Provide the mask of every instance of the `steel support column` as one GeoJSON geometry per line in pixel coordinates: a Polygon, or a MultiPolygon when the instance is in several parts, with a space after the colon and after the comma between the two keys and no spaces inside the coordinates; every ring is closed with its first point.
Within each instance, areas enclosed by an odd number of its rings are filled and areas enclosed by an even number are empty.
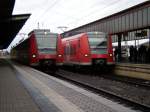
{"type": "Polygon", "coordinates": [[[150,46],[150,26],[149,28],[149,32],[148,36],[149,42],[149,48],[150,46]]]}
{"type": "Polygon", "coordinates": [[[118,34],[117,37],[118,35],[118,62],[121,62],[122,57],[121,54],[121,44],[122,34],[118,34]]]}

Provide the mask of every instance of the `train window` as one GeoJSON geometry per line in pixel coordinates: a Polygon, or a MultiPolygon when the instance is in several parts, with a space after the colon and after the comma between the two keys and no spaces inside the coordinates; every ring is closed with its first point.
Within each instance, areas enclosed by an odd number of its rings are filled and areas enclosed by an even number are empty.
{"type": "Polygon", "coordinates": [[[57,34],[37,34],[36,37],[36,39],[38,47],[39,52],[43,53],[47,53],[52,54],[56,53],[56,46],[57,38],[57,34]]]}
{"type": "Polygon", "coordinates": [[[90,47],[92,48],[96,48],[103,47],[107,46],[107,43],[105,38],[101,39],[97,38],[89,38],[90,47]]]}
{"type": "Polygon", "coordinates": [[[101,53],[104,54],[102,53],[107,53],[107,38],[106,34],[102,33],[93,34],[95,33],[91,34],[88,34],[88,36],[89,44],[91,49],[91,53],[93,53],[97,54],[101,53]]]}
{"type": "Polygon", "coordinates": [[[107,41],[106,36],[105,34],[88,34],[88,36],[90,47],[95,47],[106,46],[107,45],[107,41]]]}
{"type": "Polygon", "coordinates": [[[76,53],[76,45],[75,44],[71,44],[70,49],[70,55],[75,55],[76,53]]]}
{"type": "Polygon", "coordinates": [[[65,48],[65,55],[68,55],[68,46],[65,46],[64,50],[65,48]]]}
{"type": "Polygon", "coordinates": [[[70,45],[69,41],[68,41],[65,47],[65,54],[67,55],[71,55],[70,46],[70,45]]]}

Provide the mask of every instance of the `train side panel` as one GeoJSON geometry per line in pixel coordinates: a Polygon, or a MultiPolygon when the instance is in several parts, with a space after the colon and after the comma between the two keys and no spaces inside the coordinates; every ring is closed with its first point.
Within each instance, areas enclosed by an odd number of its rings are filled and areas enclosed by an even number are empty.
{"type": "Polygon", "coordinates": [[[79,53],[78,51],[79,55],[79,59],[80,63],[78,64],[83,65],[91,65],[91,54],[89,46],[89,44],[88,40],[87,35],[84,34],[81,38],[80,36],[80,39],[79,44],[80,42],[79,53]]]}
{"type": "Polygon", "coordinates": [[[71,38],[70,38],[63,40],[63,44],[65,52],[64,55],[64,63],[69,64],[84,65],[90,65],[91,63],[90,54],[88,42],[87,36],[84,34],[80,35],[75,36],[77,37],[71,38]]]}
{"type": "Polygon", "coordinates": [[[29,49],[30,47],[29,52],[30,61],[29,65],[34,66],[38,66],[39,64],[39,56],[37,48],[37,43],[35,37],[35,35],[33,34],[29,36],[32,36],[28,38],[30,39],[30,44],[29,49]]]}
{"type": "Polygon", "coordinates": [[[70,63],[74,64],[78,62],[78,55],[77,51],[78,47],[78,39],[72,39],[74,40],[69,40],[67,41],[70,46],[69,47],[70,50],[69,51],[68,57],[70,58],[68,58],[70,63]]]}
{"type": "Polygon", "coordinates": [[[109,35],[108,40],[108,53],[107,64],[110,65],[114,65],[113,52],[112,43],[112,39],[111,35],[109,35]]]}
{"type": "Polygon", "coordinates": [[[29,48],[30,50],[29,45],[30,44],[29,41],[31,40],[27,39],[25,41],[15,47],[11,50],[11,58],[16,61],[20,62],[24,64],[27,64],[27,66],[30,62],[29,53],[30,55],[29,51],[30,53],[29,48]]]}
{"type": "Polygon", "coordinates": [[[57,41],[57,46],[56,47],[57,51],[56,64],[56,65],[61,66],[59,65],[63,65],[64,59],[64,50],[62,42],[62,38],[59,34],[57,41]]]}
{"type": "Polygon", "coordinates": [[[46,68],[51,66],[56,65],[57,55],[58,54],[59,58],[59,59],[61,62],[62,65],[62,56],[61,58],[60,53],[62,54],[63,54],[62,50],[57,51],[57,44],[59,43],[61,44],[60,40],[62,39],[58,39],[58,34],[56,33],[51,33],[50,30],[44,29],[36,29],[32,31],[28,34],[28,39],[25,40],[18,45],[14,48],[12,50],[13,58],[15,58],[20,61],[26,64],[33,66],[37,66],[46,67],[46,68]],[[58,53],[56,52],[60,52],[58,53]],[[58,43],[57,42],[58,40],[58,43]]]}
{"type": "Polygon", "coordinates": [[[31,39],[30,44],[31,45],[30,48],[30,54],[31,52],[30,56],[31,62],[30,64],[33,66],[40,66],[44,68],[44,67],[48,68],[46,67],[51,67],[56,65],[57,61],[56,62],[57,58],[57,48],[58,34],[56,33],[52,33],[48,30],[36,30],[32,31],[29,35],[31,39]]]}
{"type": "Polygon", "coordinates": [[[68,64],[85,65],[89,66],[90,65],[101,65],[101,66],[105,65],[109,65],[114,64],[113,56],[112,45],[111,37],[110,34],[108,38],[108,35],[106,33],[100,32],[87,32],[89,33],[84,33],[80,34],[70,37],[63,39],[63,44],[65,52],[64,57],[64,62],[68,64]]]}

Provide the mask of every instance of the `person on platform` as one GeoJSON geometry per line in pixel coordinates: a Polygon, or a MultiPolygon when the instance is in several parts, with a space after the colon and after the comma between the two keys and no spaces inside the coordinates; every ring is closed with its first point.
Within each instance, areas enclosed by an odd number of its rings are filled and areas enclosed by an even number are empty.
{"type": "Polygon", "coordinates": [[[132,46],[130,46],[129,51],[130,55],[129,60],[131,62],[133,62],[134,56],[134,47],[132,46]]]}
{"type": "Polygon", "coordinates": [[[133,57],[135,64],[137,61],[137,53],[138,55],[137,47],[133,47],[133,57]]]}
{"type": "Polygon", "coordinates": [[[115,61],[117,61],[118,55],[118,48],[116,47],[114,51],[115,61]]]}

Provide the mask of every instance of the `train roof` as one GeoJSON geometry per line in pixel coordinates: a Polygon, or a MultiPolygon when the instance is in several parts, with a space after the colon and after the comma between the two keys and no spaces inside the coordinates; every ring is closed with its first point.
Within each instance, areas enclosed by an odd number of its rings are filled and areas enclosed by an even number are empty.
{"type": "Polygon", "coordinates": [[[30,35],[34,33],[35,34],[44,34],[47,33],[45,34],[51,33],[52,34],[56,34],[58,33],[54,33],[50,32],[50,29],[35,29],[31,31],[28,35],[30,35]]]}
{"type": "Polygon", "coordinates": [[[63,40],[74,39],[75,39],[81,36],[87,34],[88,35],[92,34],[91,35],[93,34],[106,35],[108,34],[104,32],[82,32],[82,33],[71,36],[63,38],[63,40]]]}
{"type": "Polygon", "coordinates": [[[75,39],[86,34],[87,33],[82,33],[78,34],[68,37],[63,38],[62,40],[75,39]]]}
{"type": "Polygon", "coordinates": [[[106,35],[108,33],[102,32],[87,32],[87,34],[97,34],[102,35],[106,35]]]}
{"type": "Polygon", "coordinates": [[[13,48],[17,47],[19,45],[30,38],[30,35],[34,33],[37,34],[44,34],[42,33],[46,34],[44,33],[49,34],[54,34],[58,35],[58,33],[49,32],[51,31],[48,29],[35,29],[33,30],[29,33],[27,38],[23,38],[23,39],[18,42],[20,43],[17,43],[13,46],[11,47],[13,48]]]}

